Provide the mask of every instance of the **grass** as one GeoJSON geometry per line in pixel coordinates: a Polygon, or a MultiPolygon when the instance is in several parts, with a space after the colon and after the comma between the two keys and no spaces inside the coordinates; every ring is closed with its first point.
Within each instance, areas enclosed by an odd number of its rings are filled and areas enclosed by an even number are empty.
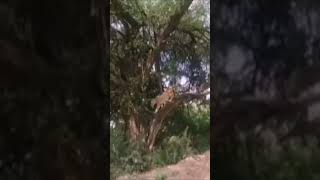
{"type": "MultiPolygon", "coordinates": [[[[188,111],[183,109],[178,112],[172,118],[167,128],[168,130],[160,143],[157,147],[154,152],[150,153],[143,148],[143,144],[137,145],[130,144],[127,139],[122,130],[116,128],[111,130],[110,157],[111,175],[111,179],[115,179],[118,176],[135,172],[141,172],[149,170],[153,168],[165,166],[170,164],[174,164],[188,156],[194,154],[202,153],[206,151],[210,148],[210,142],[209,140],[210,136],[209,127],[210,123],[209,112],[205,111],[194,110],[188,111]]],[[[159,176],[158,179],[167,179],[163,176],[159,176]]]]}

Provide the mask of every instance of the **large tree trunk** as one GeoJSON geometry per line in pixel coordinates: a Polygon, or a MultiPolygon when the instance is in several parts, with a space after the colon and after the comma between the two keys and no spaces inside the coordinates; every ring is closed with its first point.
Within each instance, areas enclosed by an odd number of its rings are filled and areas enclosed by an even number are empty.
{"type": "Polygon", "coordinates": [[[145,127],[142,122],[140,118],[138,117],[142,117],[141,115],[136,112],[132,112],[129,117],[128,129],[129,133],[129,138],[131,142],[136,143],[142,140],[140,139],[143,138],[145,133],[145,127]]]}
{"type": "Polygon", "coordinates": [[[167,103],[165,106],[156,113],[149,116],[148,113],[138,111],[133,108],[130,110],[130,114],[128,118],[128,132],[129,138],[133,143],[137,143],[145,140],[146,144],[145,144],[148,150],[152,151],[155,147],[164,128],[167,122],[169,116],[173,114],[178,108],[181,103],[185,102],[190,101],[194,99],[198,99],[206,96],[208,92],[204,93],[189,93],[181,94],[172,99],[172,101],[167,103]],[[149,122],[151,123],[144,123],[149,122]]]}
{"type": "Polygon", "coordinates": [[[164,125],[164,118],[160,119],[154,118],[152,121],[152,122],[150,126],[150,130],[146,140],[148,149],[151,151],[154,149],[156,142],[156,141],[159,136],[161,131],[164,127],[165,123],[164,125]]]}
{"type": "Polygon", "coordinates": [[[159,111],[161,112],[159,114],[159,112],[153,116],[147,116],[145,113],[141,112],[131,111],[131,112],[128,118],[128,134],[130,142],[135,143],[139,143],[145,140],[145,146],[151,151],[153,150],[158,139],[159,135],[161,131],[164,127],[165,125],[164,120],[168,119],[167,118],[168,112],[159,111]],[[144,123],[145,120],[151,123],[144,123]]]}
{"type": "Polygon", "coordinates": [[[149,127],[148,136],[147,135],[146,140],[147,146],[149,151],[151,151],[154,149],[157,142],[160,134],[164,128],[166,124],[166,121],[171,114],[176,111],[179,105],[181,104],[182,100],[181,98],[174,98],[172,102],[168,103],[164,108],[159,110],[155,115],[152,120],[149,127]]]}
{"type": "Polygon", "coordinates": [[[130,142],[135,143],[141,143],[144,139],[146,143],[145,146],[151,151],[153,150],[157,141],[161,131],[164,127],[165,123],[164,122],[164,117],[163,119],[153,118],[150,124],[145,124],[141,123],[142,119],[136,114],[132,114],[129,119],[128,128],[128,133],[130,141],[130,142]],[[146,130],[149,129],[149,131],[146,130]]]}
{"type": "Polygon", "coordinates": [[[139,130],[138,126],[139,126],[138,122],[140,122],[133,116],[135,115],[131,115],[129,119],[129,125],[128,123],[129,128],[128,126],[130,140],[134,142],[137,141],[138,137],[140,133],[139,134],[139,130]]]}

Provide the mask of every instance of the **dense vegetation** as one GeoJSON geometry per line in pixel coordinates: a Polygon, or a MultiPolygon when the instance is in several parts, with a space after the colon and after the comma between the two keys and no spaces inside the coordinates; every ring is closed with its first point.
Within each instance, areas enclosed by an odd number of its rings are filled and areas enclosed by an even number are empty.
{"type": "Polygon", "coordinates": [[[205,98],[208,94],[209,76],[209,1],[175,0],[164,1],[134,0],[127,0],[121,1],[111,0],[111,45],[110,50],[111,56],[110,70],[111,121],[115,126],[111,129],[111,174],[112,178],[123,172],[143,171],[155,166],[175,163],[190,153],[201,152],[209,149],[209,101],[205,98]],[[178,93],[175,98],[156,113],[150,104],[151,100],[165,91],[167,87],[174,87],[178,93]]]}
{"type": "Polygon", "coordinates": [[[142,144],[134,144],[129,141],[123,132],[117,128],[111,129],[110,144],[110,165],[111,179],[123,174],[144,171],[154,168],[176,163],[189,155],[202,153],[210,149],[209,138],[210,133],[209,128],[209,113],[207,109],[202,112],[192,112],[188,113],[184,112],[177,112],[176,116],[171,121],[173,122],[167,127],[167,131],[158,147],[152,152],[147,151],[142,144]]]}

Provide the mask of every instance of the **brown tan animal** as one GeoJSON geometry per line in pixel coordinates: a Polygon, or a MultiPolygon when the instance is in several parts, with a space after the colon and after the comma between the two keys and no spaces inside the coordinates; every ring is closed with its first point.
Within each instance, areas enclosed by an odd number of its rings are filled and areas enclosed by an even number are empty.
{"type": "Polygon", "coordinates": [[[154,109],[155,107],[155,112],[157,112],[162,108],[169,102],[172,102],[173,99],[176,95],[176,90],[175,92],[174,88],[168,88],[168,89],[163,92],[163,93],[152,100],[151,101],[151,105],[154,109]]]}

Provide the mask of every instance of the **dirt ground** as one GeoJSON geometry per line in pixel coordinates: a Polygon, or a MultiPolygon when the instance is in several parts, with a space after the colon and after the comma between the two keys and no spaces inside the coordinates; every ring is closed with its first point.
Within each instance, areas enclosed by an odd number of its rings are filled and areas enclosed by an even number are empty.
{"type": "Polygon", "coordinates": [[[154,169],[150,171],[140,174],[136,174],[128,175],[117,178],[117,180],[210,180],[210,151],[209,151],[205,153],[204,154],[192,156],[185,159],[174,165],[171,165],[160,168],[154,169]]]}

